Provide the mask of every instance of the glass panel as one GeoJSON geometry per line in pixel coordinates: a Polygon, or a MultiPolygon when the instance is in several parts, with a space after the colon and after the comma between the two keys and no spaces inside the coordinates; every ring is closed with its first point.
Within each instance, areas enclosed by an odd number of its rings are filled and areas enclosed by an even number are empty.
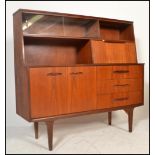
{"type": "Polygon", "coordinates": [[[97,20],[88,19],[72,18],[68,17],[64,17],[64,34],[65,36],[82,37],[99,37],[99,25],[97,20]]]}
{"type": "Polygon", "coordinates": [[[43,15],[24,13],[22,19],[22,27],[24,34],[41,34],[50,35],[63,36],[63,22],[62,17],[54,16],[43,15]]]}

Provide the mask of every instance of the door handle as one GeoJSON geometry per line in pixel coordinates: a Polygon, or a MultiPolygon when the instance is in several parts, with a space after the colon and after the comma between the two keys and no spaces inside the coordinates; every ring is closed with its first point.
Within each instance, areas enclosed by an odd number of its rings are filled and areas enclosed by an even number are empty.
{"type": "Polygon", "coordinates": [[[74,75],[83,74],[83,72],[72,72],[69,74],[74,75]]]}
{"type": "Polygon", "coordinates": [[[115,84],[117,85],[113,85],[116,86],[129,86],[129,84],[115,84]]]}
{"type": "Polygon", "coordinates": [[[57,76],[62,75],[62,73],[48,73],[47,76],[57,76]]]}
{"type": "Polygon", "coordinates": [[[113,99],[113,102],[120,101],[128,100],[128,97],[124,97],[122,98],[117,98],[113,99]]]}
{"type": "Polygon", "coordinates": [[[129,70],[117,70],[113,71],[113,73],[117,73],[120,74],[125,73],[129,73],[129,70]]]}

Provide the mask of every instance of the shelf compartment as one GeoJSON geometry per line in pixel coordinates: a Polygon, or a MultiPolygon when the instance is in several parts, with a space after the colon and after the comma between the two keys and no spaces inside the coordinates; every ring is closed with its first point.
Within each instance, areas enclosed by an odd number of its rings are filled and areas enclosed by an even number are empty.
{"type": "Polygon", "coordinates": [[[74,18],[68,17],[64,17],[64,35],[66,36],[79,37],[83,37],[98,38],[99,36],[99,22],[98,20],[88,19],[74,18]]]}
{"type": "Polygon", "coordinates": [[[80,64],[91,64],[92,62],[92,58],[90,42],[89,40],[77,39],[68,39],[46,38],[34,38],[24,37],[24,47],[25,59],[26,65],[31,66],[66,66],[80,64]]]}
{"type": "Polygon", "coordinates": [[[115,40],[113,41],[119,40],[117,41],[122,40],[134,41],[134,37],[133,26],[132,24],[124,23],[115,22],[105,21],[100,21],[100,35],[102,39],[107,40],[115,40]]]}
{"type": "Polygon", "coordinates": [[[63,36],[64,32],[63,34],[63,17],[57,16],[52,16],[35,14],[23,13],[22,16],[22,25],[23,33],[26,34],[41,34],[55,36],[63,36]]]}

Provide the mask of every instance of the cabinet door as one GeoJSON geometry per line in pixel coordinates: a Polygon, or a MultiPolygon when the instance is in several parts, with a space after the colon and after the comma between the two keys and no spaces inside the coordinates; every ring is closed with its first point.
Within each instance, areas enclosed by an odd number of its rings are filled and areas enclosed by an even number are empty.
{"type": "Polygon", "coordinates": [[[68,70],[68,76],[69,88],[70,112],[79,112],[91,110],[95,110],[96,108],[96,68],[94,67],[69,67],[68,70]]]}
{"type": "Polygon", "coordinates": [[[94,63],[135,63],[137,62],[136,51],[135,44],[133,43],[114,43],[99,41],[91,41],[91,45],[92,49],[94,63]]]}
{"type": "Polygon", "coordinates": [[[36,118],[50,116],[63,114],[68,113],[69,106],[68,105],[66,92],[67,90],[67,72],[65,67],[48,67],[46,68],[31,68],[30,71],[30,92],[31,112],[31,116],[32,118],[36,118]]]}

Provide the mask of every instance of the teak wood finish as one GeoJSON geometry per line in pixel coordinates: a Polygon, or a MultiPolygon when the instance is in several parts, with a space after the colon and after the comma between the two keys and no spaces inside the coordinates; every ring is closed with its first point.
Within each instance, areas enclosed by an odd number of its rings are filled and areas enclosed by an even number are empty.
{"type": "Polygon", "coordinates": [[[144,64],[137,63],[136,47],[134,33],[133,22],[120,20],[69,14],[56,13],[43,11],[27,10],[21,9],[13,14],[14,28],[14,49],[15,71],[16,97],[16,113],[29,122],[34,122],[35,139],[38,139],[38,124],[42,121],[46,123],[47,129],[49,150],[53,150],[53,129],[54,121],[58,119],[102,112],[108,112],[108,124],[112,125],[112,111],[117,110],[124,110],[128,116],[129,132],[132,132],[133,112],[134,108],[144,104],[144,64]]]}

